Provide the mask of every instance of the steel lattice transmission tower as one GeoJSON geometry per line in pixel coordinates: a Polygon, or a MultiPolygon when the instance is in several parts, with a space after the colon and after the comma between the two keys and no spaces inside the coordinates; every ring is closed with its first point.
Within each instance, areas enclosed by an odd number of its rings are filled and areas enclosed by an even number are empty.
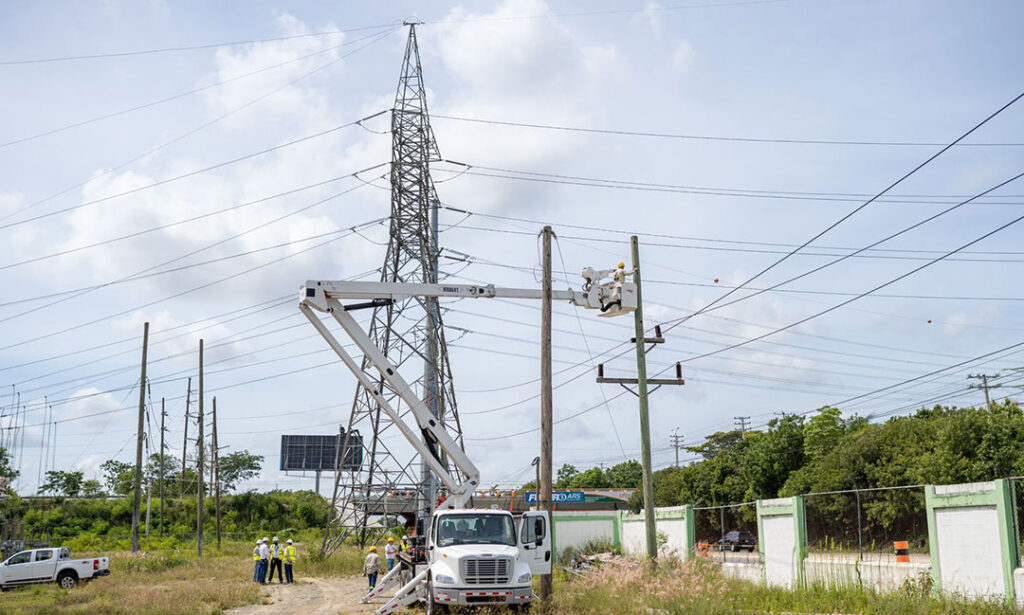
{"type": "MultiPolygon", "coordinates": [[[[438,199],[430,174],[429,163],[440,158],[430,125],[415,26],[408,22],[409,34],[392,115],[391,212],[389,241],[380,281],[393,282],[436,283],[438,279],[438,199]]],[[[367,529],[368,516],[387,510],[408,493],[414,499],[420,519],[429,514],[436,502],[437,481],[412,451],[395,451],[388,445],[386,435],[399,434],[365,389],[357,387],[342,450],[347,451],[353,434],[362,437],[363,462],[358,470],[336,469],[332,511],[322,547],[323,555],[331,554],[347,537],[354,537],[362,545],[384,529],[367,529]]],[[[403,369],[405,377],[411,381],[417,359],[424,361],[423,373],[412,383],[432,411],[462,446],[462,439],[441,312],[436,298],[408,300],[374,307],[368,333],[392,364],[403,369]]],[[[390,403],[401,412],[409,410],[382,378],[375,379],[390,403]]]]}

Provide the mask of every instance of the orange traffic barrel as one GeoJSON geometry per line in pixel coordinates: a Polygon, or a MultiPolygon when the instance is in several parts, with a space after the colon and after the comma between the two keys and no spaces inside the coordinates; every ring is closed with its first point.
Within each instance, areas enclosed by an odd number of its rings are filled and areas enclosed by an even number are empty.
{"type": "Polygon", "coordinates": [[[909,546],[908,541],[894,541],[894,551],[897,563],[909,563],[910,559],[909,546]]]}

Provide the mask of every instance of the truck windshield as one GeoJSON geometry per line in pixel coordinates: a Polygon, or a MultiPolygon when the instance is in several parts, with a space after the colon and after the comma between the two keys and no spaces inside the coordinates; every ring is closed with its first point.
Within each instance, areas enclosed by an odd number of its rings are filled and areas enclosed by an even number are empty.
{"type": "Polygon", "coordinates": [[[511,546],[516,546],[515,530],[511,516],[499,514],[482,514],[464,514],[443,516],[439,519],[436,536],[438,546],[443,547],[462,544],[501,544],[511,546]]]}

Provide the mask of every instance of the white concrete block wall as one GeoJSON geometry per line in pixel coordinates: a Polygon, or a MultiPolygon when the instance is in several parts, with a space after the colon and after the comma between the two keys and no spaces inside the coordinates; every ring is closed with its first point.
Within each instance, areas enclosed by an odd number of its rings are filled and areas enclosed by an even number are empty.
{"type": "Polygon", "coordinates": [[[974,596],[1000,596],[1005,594],[999,530],[999,521],[996,506],[974,506],[958,508],[944,508],[935,510],[937,545],[931,546],[938,552],[939,576],[943,591],[974,596]]]}
{"type": "Polygon", "coordinates": [[[628,515],[623,517],[622,525],[621,542],[623,554],[633,557],[643,557],[646,553],[646,532],[644,518],[641,516],[628,515]]]}
{"type": "Polygon", "coordinates": [[[766,516],[762,517],[762,530],[763,536],[759,537],[764,546],[764,564],[765,578],[768,584],[783,587],[794,587],[796,580],[795,551],[797,537],[793,516],[789,514],[766,516]]]}
{"type": "Polygon", "coordinates": [[[569,547],[578,548],[586,543],[598,540],[605,540],[610,543],[614,541],[616,521],[609,519],[580,520],[580,518],[591,517],[607,517],[614,516],[615,512],[573,512],[569,511],[563,512],[556,511],[552,514],[555,527],[555,551],[559,556],[569,547]],[[571,520],[558,520],[571,517],[571,520]]]}
{"type": "Polygon", "coordinates": [[[660,557],[674,558],[680,561],[685,561],[687,557],[686,532],[686,518],[657,519],[657,530],[666,535],[667,541],[659,554],[660,557]]]}
{"type": "Polygon", "coordinates": [[[857,554],[840,555],[826,555],[814,554],[805,559],[804,572],[807,582],[813,585],[863,587],[885,593],[897,590],[909,579],[917,579],[930,573],[931,566],[927,558],[909,563],[896,563],[893,554],[866,554],[866,559],[859,561],[857,554]]]}

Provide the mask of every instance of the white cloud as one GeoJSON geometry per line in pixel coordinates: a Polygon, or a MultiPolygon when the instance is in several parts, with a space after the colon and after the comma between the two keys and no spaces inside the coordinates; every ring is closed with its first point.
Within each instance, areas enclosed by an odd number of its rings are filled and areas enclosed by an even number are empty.
{"type": "Polygon", "coordinates": [[[693,46],[687,41],[681,40],[677,41],[670,56],[669,64],[672,69],[679,73],[689,73],[693,68],[695,52],[693,46]]]}

